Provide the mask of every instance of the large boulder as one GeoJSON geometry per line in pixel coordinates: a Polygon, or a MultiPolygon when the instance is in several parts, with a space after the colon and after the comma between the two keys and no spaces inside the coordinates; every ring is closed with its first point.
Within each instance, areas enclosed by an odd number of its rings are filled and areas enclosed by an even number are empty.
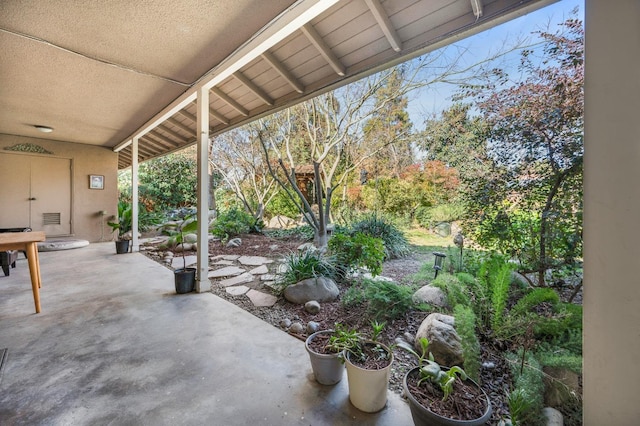
{"type": "Polygon", "coordinates": [[[425,303],[434,306],[443,307],[447,305],[447,299],[445,294],[440,288],[428,285],[422,287],[415,292],[412,297],[413,302],[417,304],[425,303]]]}
{"type": "Polygon", "coordinates": [[[332,279],[324,277],[319,277],[315,278],[310,278],[289,286],[284,289],[284,297],[290,302],[298,304],[304,304],[309,301],[326,302],[335,301],[339,295],[339,290],[336,284],[332,279]]]}
{"type": "Polygon", "coordinates": [[[296,225],[296,221],[288,217],[281,215],[277,215],[270,219],[267,225],[268,228],[279,229],[287,229],[292,227],[296,225]]]}
{"type": "Polygon", "coordinates": [[[453,316],[437,313],[432,313],[422,322],[416,334],[414,345],[419,352],[421,347],[418,342],[421,337],[426,337],[429,342],[429,350],[433,355],[435,361],[444,366],[451,366],[463,364],[464,360],[462,351],[461,340],[454,327],[455,321],[453,316]]]}

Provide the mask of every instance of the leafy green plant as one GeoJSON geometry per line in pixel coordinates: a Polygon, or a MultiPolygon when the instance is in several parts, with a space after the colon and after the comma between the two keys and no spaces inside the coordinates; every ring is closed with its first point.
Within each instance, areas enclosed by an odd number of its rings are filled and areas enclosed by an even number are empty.
{"type": "Polygon", "coordinates": [[[363,267],[367,268],[373,277],[381,273],[385,254],[383,240],[358,232],[351,235],[343,233],[334,234],[330,239],[328,243],[329,250],[334,256],[343,275],[350,271],[363,267]]]}
{"type": "Polygon", "coordinates": [[[530,292],[518,300],[518,301],[510,311],[512,314],[519,315],[531,311],[532,308],[542,303],[547,302],[553,305],[559,304],[559,297],[556,291],[550,288],[535,288],[530,292]]]}
{"type": "Polygon", "coordinates": [[[186,235],[197,231],[198,227],[198,222],[193,215],[189,215],[179,222],[174,222],[166,226],[166,230],[170,233],[170,237],[168,243],[170,246],[181,245],[181,253],[183,260],[183,269],[186,269],[186,259],[184,247],[185,237],[186,235]]]}
{"type": "Polygon", "coordinates": [[[248,213],[241,209],[237,208],[232,208],[227,211],[220,213],[216,219],[211,229],[213,235],[224,241],[233,236],[253,232],[260,232],[263,226],[263,224],[248,213]]]}
{"type": "Polygon", "coordinates": [[[516,354],[514,353],[507,354],[507,359],[510,363],[513,379],[514,387],[509,396],[509,401],[513,425],[538,425],[541,421],[541,412],[543,405],[544,386],[541,367],[534,355],[528,352],[524,358],[521,353],[516,354]],[[522,358],[526,362],[521,362],[522,358]]]}
{"type": "Polygon", "coordinates": [[[466,306],[470,305],[470,300],[466,289],[461,282],[456,276],[444,273],[438,275],[431,283],[432,286],[439,288],[444,292],[447,297],[448,305],[453,308],[460,304],[466,306]]]}
{"type": "Polygon", "coordinates": [[[364,294],[366,300],[368,313],[374,320],[390,320],[399,318],[409,312],[414,306],[412,296],[414,291],[411,287],[394,283],[395,282],[372,280],[363,280],[364,294]]]}
{"type": "Polygon", "coordinates": [[[438,385],[444,394],[443,400],[447,399],[453,391],[453,386],[458,375],[461,380],[467,380],[467,375],[461,367],[457,366],[453,366],[446,370],[442,370],[441,366],[435,361],[432,354],[428,350],[429,343],[427,338],[423,337],[418,340],[421,349],[421,353],[416,352],[407,342],[401,342],[397,345],[417,357],[418,361],[420,378],[418,381],[418,386],[426,381],[438,385]]]}
{"type": "Polygon", "coordinates": [[[454,307],[454,315],[457,333],[460,336],[465,370],[469,377],[478,382],[480,370],[480,344],[475,330],[476,324],[476,317],[471,307],[466,306],[459,304],[454,307]]]}
{"type": "Polygon", "coordinates": [[[314,237],[314,232],[313,228],[308,225],[302,225],[294,228],[284,229],[264,229],[263,232],[264,234],[274,238],[297,238],[301,240],[311,241],[314,237]]]}
{"type": "Polygon", "coordinates": [[[327,347],[336,352],[349,352],[352,359],[363,361],[369,356],[373,356],[376,360],[381,360],[389,358],[392,355],[384,349],[377,341],[386,324],[375,321],[370,322],[372,329],[370,338],[354,329],[349,329],[345,326],[339,323],[335,325],[334,332],[330,338],[327,347]]]}
{"type": "Polygon", "coordinates": [[[409,244],[403,232],[391,222],[380,216],[374,214],[366,217],[351,225],[351,232],[356,233],[360,232],[370,236],[383,239],[384,244],[385,258],[388,259],[396,258],[405,256],[410,252],[409,248],[409,244]]]}
{"type": "Polygon", "coordinates": [[[131,204],[125,201],[118,201],[118,207],[117,222],[106,222],[112,228],[112,232],[118,232],[118,240],[122,240],[125,238],[125,234],[132,230],[132,217],[133,213],[131,204]]]}
{"type": "Polygon", "coordinates": [[[507,261],[504,257],[497,255],[493,255],[481,265],[477,278],[490,302],[490,306],[486,305],[476,305],[476,315],[486,321],[484,325],[489,322],[493,330],[498,330],[502,325],[511,282],[511,276],[514,266],[507,261]]]}
{"type": "Polygon", "coordinates": [[[277,282],[278,287],[283,289],[290,285],[296,284],[300,281],[310,278],[316,278],[322,276],[333,279],[336,275],[336,270],[333,259],[324,255],[317,250],[313,249],[308,249],[301,252],[296,252],[289,254],[284,263],[286,269],[279,276],[277,282]]]}

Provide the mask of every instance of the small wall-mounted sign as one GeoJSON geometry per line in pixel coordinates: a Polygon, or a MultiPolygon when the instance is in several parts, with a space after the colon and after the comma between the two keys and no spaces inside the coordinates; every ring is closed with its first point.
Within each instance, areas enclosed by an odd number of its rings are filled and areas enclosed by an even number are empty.
{"type": "Polygon", "coordinates": [[[89,175],[89,188],[92,189],[97,189],[101,190],[104,189],[104,176],[102,175],[89,175]]]}

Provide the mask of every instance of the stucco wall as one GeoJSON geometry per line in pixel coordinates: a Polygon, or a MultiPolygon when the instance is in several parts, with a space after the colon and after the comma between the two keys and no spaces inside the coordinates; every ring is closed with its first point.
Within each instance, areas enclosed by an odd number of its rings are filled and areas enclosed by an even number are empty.
{"type": "Polygon", "coordinates": [[[94,242],[105,240],[112,240],[114,236],[106,223],[106,219],[116,213],[117,205],[117,154],[106,148],[73,143],[59,142],[42,139],[0,134],[0,150],[19,144],[34,144],[52,152],[52,157],[67,158],[72,160],[72,213],[72,233],[75,237],[94,242]],[[89,189],[89,178],[92,174],[105,176],[104,190],[95,190],[89,189]],[[103,221],[99,214],[101,210],[107,210],[108,214],[103,221]]]}
{"type": "Polygon", "coordinates": [[[584,289],[584,419],[586,425],[622,426],[639,424],[640,419],[640,249],[640,120],[637,116],[640,111],[640,0],[618,0],[614,2],[598,0],[586,0],[585,123],[585,225],[584,230],[585,264],[584,289]]]}

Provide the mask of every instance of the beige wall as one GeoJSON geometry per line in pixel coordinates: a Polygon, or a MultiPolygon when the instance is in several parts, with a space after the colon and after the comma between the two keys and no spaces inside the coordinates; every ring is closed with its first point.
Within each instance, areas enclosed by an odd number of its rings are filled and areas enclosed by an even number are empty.
{"type": "Polygon", "coordinates": [[[104,240],[112,240],[114,235],[98,214],[102,210],[106,210],[109,217],[116,213],[117,205],[117,154],[106,148],[80,144],[51,141],[43,139],[31,138],[0,134],[0,150],[18,144],[24,144],[28,143],[38,145],[47,150],[53,152],[52,157],[68,158],[72,160],[72,231],[74,236],[92,242],[98,242],[104,234],[104,240]],[[89,190],[88,176],[92,174],[105,175],[104,190],[89,190]]]}
{"type": "Polygon", "coordinates": [[[585,217],[584,342],[584,394],[585,424],[614,426],[637,425],[640,421],[640,130],[640,0],[618,0],[614,1],[586,0],[585,139],[585,217]]]}

